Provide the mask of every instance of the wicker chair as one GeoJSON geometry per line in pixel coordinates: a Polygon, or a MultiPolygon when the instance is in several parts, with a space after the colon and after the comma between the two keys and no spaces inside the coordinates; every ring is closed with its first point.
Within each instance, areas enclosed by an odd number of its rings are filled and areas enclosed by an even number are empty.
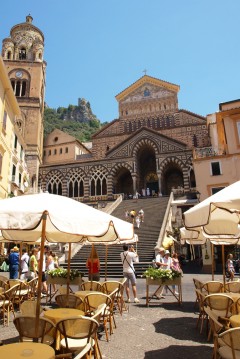
{"type": "Polygon", "coordinates": [[[56,331],[54,323],[46,318],[42,317],[37,318],[32,316],[19,316],[14,318],[13,322],[19,334],[20,340],[21,342],[28,341],[38,342],[43,343],[49,345],[53,345],[55,341],[55,335],[56,331]]]}
{"type": "Polygon", "coordinates": [[[108,332],[108,328],[107,323],[109,323],[110,335],[113,333],[112,317],[112,313],[113,303],[111,297],[103,293],[91,293],[84,297],[85,311],[87,315],[92,316],[97,309],[101,304],[106,304],[106,307],[102,315],[101,319],[103,322],[103,324],[106,336],[107,341],[109,341],[108,332]]]}
{"type": "Polygon", "coordinates": [[[11,312],[12,312],[14,317],[15,317],[14,305],[15,297],[16,294],[19,289],[20,284],[17,284],[12,287],[8,289],[0,294],[0,309],[3,315],[3,325],[5,325],[6,323],[5,319],[5,315],[7,315],[7,327],[9,325],[10,313],[11,312]]]}
{"type": "Polygon", "coordinates": [[[56,304],[61,308],[72,308],[79,309],[84,311],[84,306],[83,302],[81,298],[73,294],[60,294],[55,297],[56,304]]]}
{"type": "Polygon", "coordinates": [[[205,282],[202,287],[202,291],[206,291],[208,293],[206,294],[222,293],[224,288],[223,283],[219,281],[207,281],[209,282],[205,282]]]}
{"type": "Polygon", "coordinates": [[[219,346],[224,345],[223,342],[218,339],[218,335],[226,330],[226,329],[222,323],[220,321],[219,323],[218,317],[209,307],[205,307],[205,312],[208,316],[209,321],[210,325],[210,329],[208,339],[209,341],[212,335],[213,339],[213,346],[214,344],[213,351],[213,358],[216,359],[217,359],[217,354],[219,346]]]}
{"type": "Polygon", "coordinates": [[[92,290],[93,291],[97,291],[102,292],[102,286],[99,282],[95,281],[86,281],[81,284],[81,289],[85,291],[85,290],[88,291],[92,290]]]}
{"type": "MultiPolygon", "coordinates": [[[[37,301],[30,300],[26,300],[28,301],[25,301],[20,304],[20,309],[19,307],[20,312],[20,316],[36,316],[37,301]]],[[[43,307],[40,306],[40,315],[43,314],[44,310],[43,307]]]]}
{"type": "Polygon", "coordinates": [[[85,317],[73,317],[66,319],[62,320],[57,323],[57,329],[60,333],[63,338],[60,343],[62,349],[67,352],[78,352],[82,353],[83,350],[85,353],[90,353],[91,358],[91,352],[93,347],[94,353],[97,353],[95,340],[94,340],[97,331],[98,325],[97,321],[91,318],[85,317]]]}
{"type": "Polygon", "coordinates": [[[223,345],[219,345],[218,353],[222,359],[227,359],[231,358],[232,359],[236,359],[240,357],[240,327],[236,327],[238,328],[233,328],[226,331],[219,335],[219,339],[223,345]]]}
{"type": "Polygon", "coordinates": [[[30,288],[27,283],[21,280],[17,279],[10,279],[8,280],[9,286],[10,288],[16,285],[17,284],[19,284],[19,287],[15,295],[14,304],[16,304],[19,308],[20,306],[20,305],[23,301],[28,299],[29,298],[29,294],[30,288]]]}
{"type": "Polygon", "coordinates": [[[239,293],[240,293],[240,282],[238,281],[232,281],[230,282],[229,282],[225,284],[225,288],[226,292],[239,293]]]}
{"type": "Polygon", "coordinates": [[[217,293],[215,294],[211,294],[205,297],[204,302],[204,306],[209,307],[219,319],[218,320],[223,323],[226,327],[230,325],[229,319],[232,314],[233,306],[234,306],[234,302],[232,298],[226,294],[222,293],[217,293]]]}
{"type": "Polygon", "coordinates": [[[115,295],[115,303],[118,310],[121,315],[122,315],[124,308],[126,311],[126,308],[123,296],[124,292],[124,284],[119,281],[107,281],[102,283],[103,292],[109,295],[115,290],[117,289],[117,291],[115,295]]]}

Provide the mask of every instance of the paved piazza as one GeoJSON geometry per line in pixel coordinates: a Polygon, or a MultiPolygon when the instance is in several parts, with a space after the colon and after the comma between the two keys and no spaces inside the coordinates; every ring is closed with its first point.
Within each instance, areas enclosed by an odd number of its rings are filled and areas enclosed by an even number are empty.
{"type": "MultiPolygon", "coordinates": [[[[192,278],[197,276],[201,281],[211,280],[211,275],[203,275],[185,274],[183,278],[183,304],[180,306],[172,300],[170,295],[167,295],[165,301],[153,300],[148,308],[145,305],[145,279],[138,279],[138,296],[140,300],[139,304],[129,303],[129,311],[122,316],[116,315],[117,328],[111,337],[109,343],[106,342],[105,335],[102,336],[100,342],[103,358],[112,359],[153,359],[158,358],[165,359],[211,358],[212,350],[212,344],[207,342],[207,337],[205,329],[201,335],[196,327],[198,314],[195,306],[195,296],[192,278]],[[167,304],[170,300],[173,302],[167,304]]],[[[4,343],[17,341],[17,333],[11,321],[10,326],[3,328],[1,323],[0,338],[4,343]]],[[[220,280],[223,278],[219,275],[214,278],[220,280]]]]}

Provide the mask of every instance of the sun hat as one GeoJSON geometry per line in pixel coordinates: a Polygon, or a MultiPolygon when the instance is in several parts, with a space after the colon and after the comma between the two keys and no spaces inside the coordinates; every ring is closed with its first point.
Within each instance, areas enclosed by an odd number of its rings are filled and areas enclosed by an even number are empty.
{"type": "Polygon", "coordinates": [[[19,248],[16,246],[14,246],[13,249],[13,251],[17,252],[18,250],[19,252],[19,248]]]}
{"type": "Polygon", "coordinates": [[[165,252],[165,249],[162,247],[160,247],[159,250],[159,252],[165,252]]]}
{"type": "Polygon", "coordinates": [[[166,250],[165,252],[165,256],[167,254],[170,254],[169,250],[166,250]]]}

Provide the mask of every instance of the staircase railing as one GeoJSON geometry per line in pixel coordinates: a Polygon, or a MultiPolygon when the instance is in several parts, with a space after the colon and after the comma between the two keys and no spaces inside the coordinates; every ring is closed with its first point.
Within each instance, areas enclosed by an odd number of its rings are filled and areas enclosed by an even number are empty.
{"type": "Polygon", "coordinates": [[[161,247],[164,238],[167,230],[170,230],[170,226],[169,223],[171,223],[172,210],[171,209],[171,204],[174,198],[173,196],[173,192],[171,192],[167,206],[163,220],[161,228],[156,245],[155,249],[157,249],[161,247]]]}
{"type": "Polygon", "coordinates": [[[104,213],[105,212],[109,214],[111,214],[118,206],[122,201],[123,200],[123,196],[121,193],[116,200],[109,206],[108,206],[104,209],[104,213]]]}

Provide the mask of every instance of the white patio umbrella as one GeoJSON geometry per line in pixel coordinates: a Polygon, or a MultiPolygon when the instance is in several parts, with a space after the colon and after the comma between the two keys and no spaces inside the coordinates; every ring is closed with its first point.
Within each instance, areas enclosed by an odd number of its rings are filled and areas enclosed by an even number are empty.
{"type": "MultiPolygon", "coordinates": [[[[40,263],[43,263],[43,252],[45,240],[56,243],[60,242],[69,243],[75,242],[88,243],[121,243],[121,241],[130,240],[134,239],[134,229],[132,224],[124,221],[67,197],[46,193],[27,195],[6,199],[0,200],[0,227],[3,237],[8,240],[24,242],[41,242],[41,250],[40,263]]],[[[40,265],[39,271],[38,300],[37,308],[40,307],[41,283],[42,269],[40,265]]]]}
{"type": "Polygon", "coordinates": [[[200,233],[202,231],[204,236],[208,238],[225,239],[223,240],[229,239],[234,245],[234,240],[237,240],[240,236],[240,228],[239,224],[240,216],[240,181],[238,181],[233,184],[216,193],[190,209],[184,213],[183,218],[186,229],[197,231],[200,233]]]}

